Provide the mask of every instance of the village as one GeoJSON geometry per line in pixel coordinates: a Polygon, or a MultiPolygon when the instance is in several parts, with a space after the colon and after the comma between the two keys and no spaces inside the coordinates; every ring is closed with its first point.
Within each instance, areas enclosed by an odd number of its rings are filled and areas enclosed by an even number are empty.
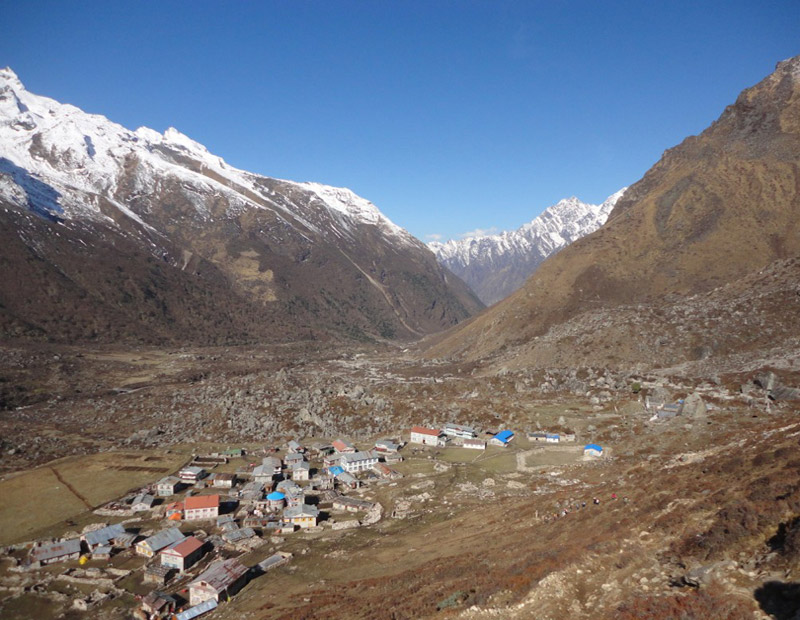
{"type": "MultiPolygon", "coordinates": [[[[293,535],[317,537],[374,525],[385,516],[401,520],[414,514],[412,503],[430,500],[431,494],[424,492],[405,500],[398,499],[390,512],[376,497],[379,488],[395,484],[406,475],[424,479],[428,475],[404,462],[434,462],[434,472],[447,467],[447,458],[454,463],[501,457],[517,438],[513,430],[480,429],[449,422],[439,429],[416,425],[403,438],[380,438],[367,448],[339,438],[329,443],[289,440],[283,445],[248,449],[234,448],[195,455],[182,468],[95,509],[93,514],[106,520],[88,523],[82,529],[51,540],[36,540],[6,547],[6,556],[13,561],[12,572],[40,575],[44,581],[68,582],[77,588],[70,604],[74,610],[87,611],[99,605],[135,599],[134,618],[187,620],[206,614],[236,596],[251,580],[263,579],[269,571],[292,562],[293,553],[284,549],[293,535]]],[[[527,466],[526,456],[549,448],[561,451],[568,461],[597,460],[608,453],[597,443],[578,444],[574,433],[528,431],[522,438],[529,450],[516,452],[511,463],[516,475],[541,469],[527,466]]],[[[421,480],[411,486],[415,489],[429,489],[433,483],[421,480]]]]}

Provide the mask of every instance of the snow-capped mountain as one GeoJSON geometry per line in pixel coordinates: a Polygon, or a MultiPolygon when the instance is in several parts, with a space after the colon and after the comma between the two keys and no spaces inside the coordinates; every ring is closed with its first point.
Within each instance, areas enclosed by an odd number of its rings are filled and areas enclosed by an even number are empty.
{"type": "MultiPolygon", "coordinates": [[[[20,274],[28,269],[33,280],[42,279],[85,312],[88,299],[117,316],[121,307],[113,286],[93,281],[87,274],[120,260],[136,273],[129,278],[133,306],[144,302],[149,311],[132,310],[129,315],[145,315],[155,328],[164,328],[163,321],[182,324],[182,339],[196,333],[195,320],[210,321],[230,337],[260,338],[271,321],[293,332],[341,331],[354,336],[410,336],[438,330],[469,316],[481,306],[462,283],[441,269],[427,247],[383,215],[373,204],[347,189],[274,179],[234,168],[173,127],[161,133],[146,127],[131,131],[105,118],[27,91],[14,71],[0,68],[0,213],[9,241],[0,252],[7,264],[22,263],[20,274]],[[140,279],[155,270],[165,291],[155,291],[140,279]],[[205,302],[193,305],[178,294],[197,287],[205,302]],[[226,320],[214,316],[214,308],[232,313],[226,320]],[[224,298],[215,303],[208,300],[211,289],[224,298]],[[44,262],[22,260],[29,252],[44,262]],[[104,253],[107,264],[96,265],[104,253]]],[[[46,331],[36,313],[43,308],[24,282],[6,283],[0,289],[0,314],[19,333],[46,331]]],[[[99,337],[94,327],[86,328],[93,337],[99,337]]],[[[119,286],[118,276],[105,279],[119,286]]]]}
{"type": "Polygon", "coordinates": [[[428,245],[441,263],[465,281],[485,304],[490,305],[505,297],[521,286],[524,282],[546,258],[572,242],[596,230],[604,224],[614,206],[627,188],[623,188],[609,197],[600,205],[584,203],[575,197],[567,198],[548,208],[538,217],[514,231],[505,231],[498,234],[465,238],[444,242],[432,242],[428,245]]]}

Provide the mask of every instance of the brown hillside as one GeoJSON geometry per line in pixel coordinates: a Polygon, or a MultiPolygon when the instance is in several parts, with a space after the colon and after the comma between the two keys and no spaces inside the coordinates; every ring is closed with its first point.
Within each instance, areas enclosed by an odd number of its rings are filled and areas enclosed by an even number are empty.
{"type": "Polygon", "coordinates": [[[522,289],[461,329],[454,330],[430,350],[435,355],[463,354],[478,359],[533,340],[555,326],[589,311],[635,303],[660,305],[664,296],[697,294],[731,283],[774,262],[800,254],[800,236],[797,225],[800,204],[800,56],[777,64],[776,71],[757,85],[743,92],[706,131],[667,151],[659,162],[621,198],[604,227],[575,243],[544,263],[522,289]]]}

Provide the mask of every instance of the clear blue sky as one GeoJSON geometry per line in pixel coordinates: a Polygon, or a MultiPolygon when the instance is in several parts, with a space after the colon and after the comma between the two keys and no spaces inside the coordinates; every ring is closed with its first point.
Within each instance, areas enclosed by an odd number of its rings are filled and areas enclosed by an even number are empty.
{"type": "Polygon", "coordinates": [[[12,66],[28,89],[106,116],[127,127],[178,128],[233,165],[269,176],[350,187],[418,237],[452,238],[477,228],[514,229],[563,197],[574,195],[592,203],[639,179],[666,149],[708,126],[739,93],[771,72],[776,62],[800,53],[800,0],[728,1],[695,0],[575,1],[320,0],[242,1],[41,2],[9,0],[3,4],[0,64],[12,66]]]}

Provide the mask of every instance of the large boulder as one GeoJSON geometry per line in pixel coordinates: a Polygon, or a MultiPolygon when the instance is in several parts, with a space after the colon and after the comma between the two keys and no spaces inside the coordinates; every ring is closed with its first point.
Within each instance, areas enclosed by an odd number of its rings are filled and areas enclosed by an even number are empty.
{"type": "Polygon", "coordinates": [[[697,418],[707,416],[707,407],[700,395],[695,392],[685,398],[683,408],[683,415],[697,418]]]}

